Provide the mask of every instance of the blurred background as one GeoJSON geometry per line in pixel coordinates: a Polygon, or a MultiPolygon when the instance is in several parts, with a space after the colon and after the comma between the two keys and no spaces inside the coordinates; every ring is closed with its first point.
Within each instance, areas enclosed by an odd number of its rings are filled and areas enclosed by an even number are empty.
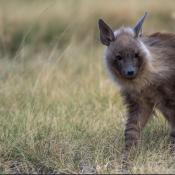
{"type": "MultiPolygon", "coordinates": [[[[164,32],[175,32],[175,0],[161,0],[157,1],[149,0],[65,0],[0,0],[0,121],[0,173],[79,173],[83,171],[87,173],[93,172],[106,173],[120,173],[122,148],[124,143],[123,133],[125,121],[125,109],[123,105],[119,90],[108,78],[103,63],[103,59],[104,48],[99,41],[99,33],[97,23],[99,18],[103,18],[113,29],[123,26],[134,26],[135,22],[147,11],[149,15],[145,21],[143,29],[144,33],[148,34],[159,31],[164,32]]],[[[159,118],[153,117],[152,122],[148,125],[143,134],[143,142],[140,149],[140,153],[134,160],[133,173],[174,173],[175,166],[174,161],[167,150],[167,140],[168,126],[163,118],[159,113],[159,118]]]]}
{"type": "Polygon", "coordinates": [[[20,49],[25,46],[34,47],[35,49],[52,48],[56,43],[58,49],[62,49],[73,40],[80,43],[88,38],[92,38],[92,43],[98,45],[98,35],[97,22],[100,17],[105,19],[114,29],[122,25],[128,26],[133,26],[138,18],[146,11],[148,11],[149,15],[144,26],[144,30],[148,33],[159,31],[173,31],[175,18],[174,4],[174,0],[169,0],[166,2],[162,0],[158,1],[142,1],[136,0],[130,1],[110,0],[108,3],[104,0],[100,1],[84,0],[83,1],[77,0],[71,0],[67,1],[61,0],[43,0],[29,0],[31,1],[24,0],[22,1],[18,0],[10,1],[0,0],[0,6],[1,10],[0,15],[0,34],[1,42],[0,44],[1,54],[5,54],[10,53],[14,54],[20,49]]]}

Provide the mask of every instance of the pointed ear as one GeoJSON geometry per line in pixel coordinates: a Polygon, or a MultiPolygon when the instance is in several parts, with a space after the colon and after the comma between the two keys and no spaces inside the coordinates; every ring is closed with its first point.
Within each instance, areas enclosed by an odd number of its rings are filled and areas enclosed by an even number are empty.
{"type": "Polygon", "coordinates": [[[100,18],[98,22],[100,33],[100,37],[101,43],[107,46],[111,45],[110,44],[110,42],[114,41],[115,39],[114,33],[110,27],[101,19],[100,18]]]}
{"type": "Polygon", "coordinates": [[[142,35],[142,26],[145,19],[147,15],[147,12],[145,12],[144,16],[141,17],[137,22],[134,28],[133,28],[135,35],[136,38],[142,35]]]}

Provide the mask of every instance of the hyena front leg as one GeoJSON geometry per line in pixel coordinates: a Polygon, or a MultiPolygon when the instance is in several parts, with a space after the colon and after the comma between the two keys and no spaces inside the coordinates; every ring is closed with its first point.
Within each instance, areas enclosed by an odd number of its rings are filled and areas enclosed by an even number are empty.
{"type": "Polygon", "coordinates": [[[125,145],[123,155],[122,169],[128,169],[130,164],[129,163],[129,159],[131,150],[136,147],[140,138],[140,133],[142,129],[143,129],[149,118],[150,117],[153,110],[153,105],[147,104],[146,102],[140,101],[135,101],[130,98],[128,101],[126,101],[128,104],[128,116],[125,128],[125,145]]]}

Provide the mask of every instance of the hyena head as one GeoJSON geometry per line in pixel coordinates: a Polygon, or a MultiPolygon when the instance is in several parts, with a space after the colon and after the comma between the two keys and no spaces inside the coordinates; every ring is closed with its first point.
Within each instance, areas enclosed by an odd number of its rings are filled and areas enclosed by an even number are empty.
{"type": "MultiPolygon", "coordinates": [[[[144,67],[148,61],[150,55],[148,50],[145,46],[140,40],[141,36],[141,31],[142,25],[147,14],[146,12],[145,15],[139,19],[134,28],[128,28],[122,27],[113,33],[112,29],[101,19],[99,21],[100,39],[102,44],[106,45],[107,47],[105,55],[105,62],[110,73],[114,79],[116,81],[122,84],[124,83],[130,85],[130,86],[139,81],[141,75],[143,71],[144,67]]],[[[143,81],[146,82],[146,80],[143,81]]],[[[139,84],[141,83],[140,81],[139,84]]]]}

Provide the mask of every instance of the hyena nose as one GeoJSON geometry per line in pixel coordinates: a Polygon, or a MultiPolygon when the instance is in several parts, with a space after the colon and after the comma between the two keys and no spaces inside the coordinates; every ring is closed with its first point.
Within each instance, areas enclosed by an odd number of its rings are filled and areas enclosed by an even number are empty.
{"type": "Polygon", "coordinates": [[[128,71],[127,74],[127,76],[133,76],[134,75],[134,71],[130,70],[132,71],[128,71]]]}

